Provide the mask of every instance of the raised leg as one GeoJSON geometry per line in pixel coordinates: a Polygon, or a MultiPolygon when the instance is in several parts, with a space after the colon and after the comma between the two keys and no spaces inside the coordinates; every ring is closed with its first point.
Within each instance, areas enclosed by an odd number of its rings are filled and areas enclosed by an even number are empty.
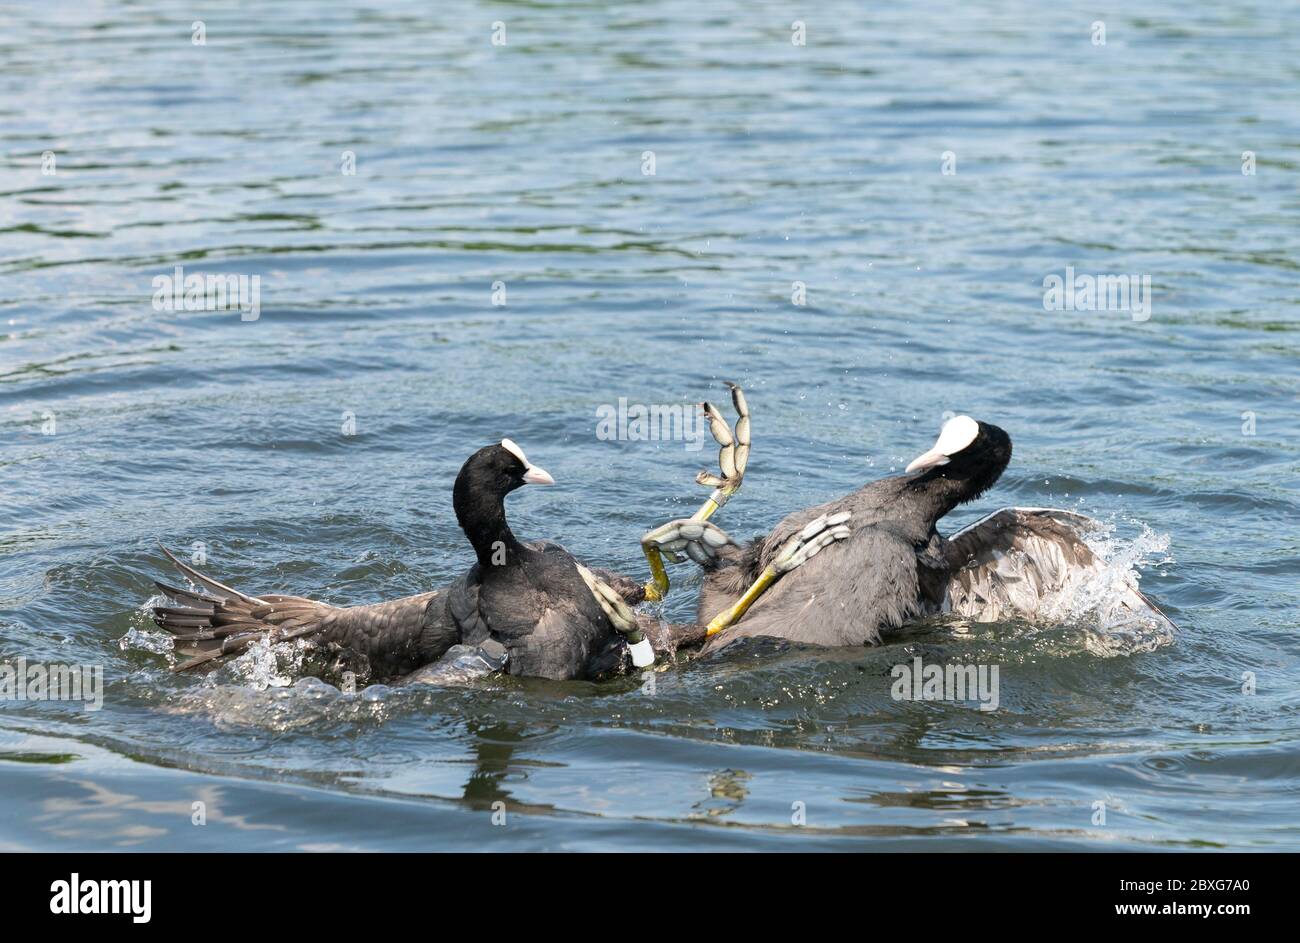
{"type": "Polygon", "coordinates": [[[732,542],[724,532],[704,522],[727,502],[741,487],[750,451],[750,416],[745,396],[738,384],[728,382],[737,418],[734,431],[711,403],[702,404],[713,436],[720,446],[719,461],[720,476],[702,471],[696,477],[697,483],[714,488],[712,494],[691,518],[677,520],[649,532],[642,539],[642,547],[650,568],[652,579],[645,587],[645,598],[652,602],[664,598],[670,587],[663,560],[666,555],[671,562],[680,562],[682,549],[695,561],[703,565],[716,556],[716,549],[732,542]]]}
{"type": "Polygon", "coordinates": [[[706,636],[713,636],[738,621],[763,592],[782,575],[800,566],[830,544],[850,537],[850,529],[846,523],[852,515],[846,511],[831,515],[823,515],[810,522],[803,530],[786,540],[775,557],[736,603],[713,618],[706,627],[706,636]]]}
{"type": "Polygon", "coordinates": [[[641,668],[653,665],[655,658],[651,644],[642,631],[634,613],[621,596],[587,568],[578,563],[577,569],[598,603],[617,630],[624,635],[634,666],[641,668]]]}

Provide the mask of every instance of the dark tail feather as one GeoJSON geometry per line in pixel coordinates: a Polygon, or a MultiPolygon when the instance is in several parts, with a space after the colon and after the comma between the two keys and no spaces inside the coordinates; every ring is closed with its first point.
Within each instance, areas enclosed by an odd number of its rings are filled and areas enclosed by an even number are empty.
{"type": "Polygon", "coordinates": [[[155,586],[165,594],[180,601],[195,604],[219,604],[224,600],[191,590],[180,589],[158,580],[154,581],[155,586]]]}
{"type": "MultiPolygon", "coordinates": [[[[212,661],[241,654],[252,644],[269,635],[277,642],[288,641],[309,635],[319,630],[318,623],[289,632],[280,632],[274,629],[262,630],[222,638],[197,640],[195,644],[182,648],[178,646],[176,650],[185,654],[193,654],[193,657],[172,667],[173,672],[184,672],[212,661]]],[[[180,642],[187,637],[177,636],[176,640],[180,642]]]]}
{"type": "Polygon", "coordinates": [[[205,576],[181,561],[160,544],[160,549],[178,569],[196,583],[205,587],[216,595],[224,599],[236,598],[250,604],[260,603],[261,600],[247,596],[217,581],[205,576]]]}
{"type": "Polygon", "coordinates": [[[160,545],[163,553],[188,578],[210,592],[182,589],[157,580],[154,585],[180,605],[153,607],[153,617],[158,626],[173,634],[175,652],[190,658],[173,666],[172,672],[183,672],[220,659],[240,654],[256,641],[267,639],[276,642],[309,636],[319,630],[322,620],[335,607],[300,597],[282,595],[248,596],[193,569],[160,545]]]}

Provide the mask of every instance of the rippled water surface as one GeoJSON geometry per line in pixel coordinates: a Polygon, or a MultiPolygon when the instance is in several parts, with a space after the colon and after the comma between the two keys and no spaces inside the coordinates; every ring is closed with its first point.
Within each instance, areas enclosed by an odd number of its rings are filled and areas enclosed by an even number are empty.
{"type": "MultiPolygon", "coordinates": [[[[1299,591],[1300,15],[1292,4],[1150,2],[1105,15],[1106,45],[1091,42],[1098,9],[1083,4],[429,3],[172,5],[144,2],[5,4],[0,29],[0,659],[104,665],[106,705],[0,702],[0,847],[238,849],[1300,848],[1299,591]],[[450,510],[450,481],[469,451],[509,434],[561,485],[510,499],[517,533],[555,538],[587,560],[643,576],[638,535],[701,500],[691,476],[713,459],[678,442],[599,441],[594,429],[601,404],[724,401],[727,377],[749,389],[756,445],[744,491],[717,519],[740,536],[893,471],[930,445],[946,410],[995,421],[1014,436],[1015,460],[994,491],[944,524],[955,527],[1003,504],[1064,505],[1106,521],[1112,550],[1181,626],[1172,645],[1099,645],[1086,625],[918,625],[881,649],[820,651],[758,645],[600,685],[498,680],[467,689],[338,693],[250,659],[206,677],[169,675],[166,644],[143,614],[165,562],[156,545],[205,546],[213,574],[249,591],[301,593],[344,605],[413,593],[448,582],[472,560],[450,510]],[[1000,706],[892,700],[890,667],[916,657],[999,666],[1000,706]],[[1151,276],[1150,320],[1115,311],[1044,311],[1043,277],[1066,269],[1151,276]],[[152,280],[179,265],[192,272],[261,276],[261,313],[154,310],[152,280]]],[[[697,582],[683,569],[664,615],[689,619],[697,582]]]]}

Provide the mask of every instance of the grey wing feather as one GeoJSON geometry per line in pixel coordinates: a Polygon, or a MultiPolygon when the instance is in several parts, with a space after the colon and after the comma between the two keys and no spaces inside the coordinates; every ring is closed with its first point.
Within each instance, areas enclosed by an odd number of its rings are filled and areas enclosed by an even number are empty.
{"type": "Polygon", "coordinates": [[[440,656],[456,639],[448,637],[442,645],[444,633],[438,630],[449,620],[438,617],[446,610],[436,602],[442,594],[439,590],[374,604],[334,609],[319,620],[312,638],[317,642],[334,644],[349,652],[365,656],[374,676],[385,677],[409,671],[440,656]]]}
{"type": "Polygon", "coordinates": [[[480,609],[480,584],[478,564],[475,564],[464,576],[450,587],[448,595],[447,610],[451,620],[458,629],[460,639],[464,644],[479,645],[490,637],[490,628],[480,609]]]}
{"type": "Polygon", "coordinates": [[[516,637],[510,652],[509,671],[513,674],[557,680],[569,680],[580,677],[592,652],[585,633],[574,631],[574,624],[585,617],[574,607],[563,603],[546,609],[530,633],[516,637]]]}
{"type": "MultiPolygon", "coordinates": [[[[644,601],[645,588],[643,583],[610,570],[588,565],[588,569],[620,595],[630,606],[644,601]]],[[[555,541],[547,539],[539,539],[526,542],[525,545],[537,551],[558,551],[567,556],[572,556],[562,545],[555,541]]]]}
{"type": "MultiPolygon", "coordinates": [[[[1071,604],[1085,594],[1091,583],[1106,579],[1106,564],[1086,543],[1083,535],[1098,528],[1098,524],[1086,516],[1057,508],[1002,508],[951,536],[946,555],[952,571],[944,608],[977,621],[990,622],[1018,616],[1031,621],[1059,619],[1071,604]]],[[[1176,627],[1161,610],[1129,582],[1121,581],[1122,585],[1108,585],[1098,603],[1105,609],[1100,614],[1114,625],[1138,619],[1152,621],[1172,634],[1176,627]]]]}

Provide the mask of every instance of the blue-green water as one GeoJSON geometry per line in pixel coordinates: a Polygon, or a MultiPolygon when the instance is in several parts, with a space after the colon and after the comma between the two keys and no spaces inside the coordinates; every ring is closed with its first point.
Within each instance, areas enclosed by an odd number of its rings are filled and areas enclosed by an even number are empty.
{"type": "MultiPolygon", "coordinates": [[[[1300,848],[1299,470],[1300,11],[1283,3],[1153,3],[1109,12],[1081,4],[639,3],[381,3],[6,3],[0,26],[0,658],[103,665],[106,705],[0,702],[0,848],[45,849],[1300,848]],[[690,478],[712,459],[677,442],[601,442],[594,433],[601,404],[723,401],[726,377],[749,389],[756,443],[745,489],[717,520],[740,536],[895,470],[930,445],[946,411],[967,412],[1010,430],[1016,458],[995,491],[946,522],[953,527],[1002,504],[1065,505],[1113,524],[1112,549],[1182,627],[1175,643],[1150,650],[1099,646],[1086,625],[928,625],[878,650],[732,652],[605,685],[499,681],[468,689],[342,696],[328,689],[276,687],[264,664],[175,677],[143,610],[165,565],[156,545],[206,544],[210,570],[238,587],[353,603],[413,593],[448,582],[473,559],[450,511],[450,481],[469,451],[508,434],[561,485],[511,498],[516,532],[557,539],[585,559],[642,576],[639,534],[694,509],[703,494],[690,478]],[[888,669],[915,656],[1000,665],[1000,707],[893,701],[888,669]],[[261,276],[261,313],[154,310],[152,280],[179,265],[191,272],[261,276]],[[1043,278],[1066,270],[1151,276],[1152,313],[1043,310],[1043,278]]],[[[696,581],[683,569],[664,615],[690,618],[696,581]]]]}

